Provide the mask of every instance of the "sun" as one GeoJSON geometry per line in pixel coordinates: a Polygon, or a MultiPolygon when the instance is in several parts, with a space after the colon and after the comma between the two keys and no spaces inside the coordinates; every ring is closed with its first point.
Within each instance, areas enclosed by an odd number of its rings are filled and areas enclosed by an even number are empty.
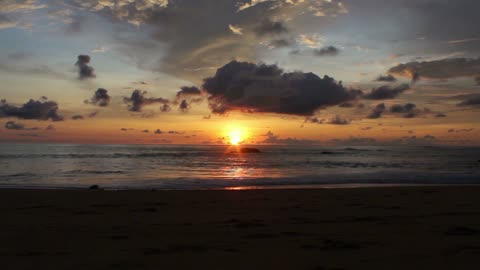
{"type": "Polygon", "coordinates": [[[246,128],[235,126],[234,127],[230,127],[227,129],[226,136],[227,139],[229,144],[234,145],[239,145],[246,141],[247,137],[247,133],[245,129],[246,128]]]}

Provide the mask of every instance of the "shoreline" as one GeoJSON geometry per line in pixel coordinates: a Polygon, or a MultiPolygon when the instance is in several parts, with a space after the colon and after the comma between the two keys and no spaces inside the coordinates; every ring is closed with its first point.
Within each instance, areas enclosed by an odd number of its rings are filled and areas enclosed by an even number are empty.
{"type": "Polygon", "coordinates": [[[0,210],[2,214],[0,225],[0,259],[6,269],[190,269],[196,268],[217,269],[280,269],[469,269],[479,261],[480,245],[480,186],[411,186],[409,187],[321,189],[262,189],[233,192],[229,190],[128,190],[107,191],[85,189],[69,190],[0,189],[0,210]]]}

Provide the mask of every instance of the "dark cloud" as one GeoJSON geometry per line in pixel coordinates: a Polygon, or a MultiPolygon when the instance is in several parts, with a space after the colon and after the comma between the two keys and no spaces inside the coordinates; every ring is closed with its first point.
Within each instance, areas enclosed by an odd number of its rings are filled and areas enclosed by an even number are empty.
{"type": "Polygon", "coordinates": [[[194,96],[198,96],[202,95],[202,91],[195,86],[183,86],[180,91],[177,92],[177,100],[181,99],[182,98],[194,96]]]}
{"type": "Polygon", "coordinates": [[[381,75],[376,78],[375,81],[380,82],[394,82],[398,80],[393,76],[394,75],[389,74],[385,75],[381,75]]]}
{"type": "Polygon", "coordinates": [[[188,112],[188,111],[190,108],[190,104],[188,104],[188,103],[185,99],[181,101],[179,105],[179,108],[181,112],[188,112]]]}
{"type": "Polygon", "coordinates": [[[458,97],[462,99],[464,100],[456,105],[459,106],[480,106],[480,94],[473,94],[469,95],[457,96],[458,97]]]}
{"type": "Polygon", "coordinates": [[[146,91],[142,91],[137,89],[133,91],[130,97],[124,97],[124,103],[128,104],[128,109],[131,111],[136,112],[140,112],[144,106],[145,106],[158,103],[168,104],[169,100],[162,98],[148,98],[144,96],[148,93],[146,91]]]}
{"type": "Polygon", "coordinates": [[[337,125],[346,125],[350,124],[351,121],[348,119],[343,118],[338,115],[337,115],[331,119],[328,123],[330,124],[337,125]]]}
{"type": "Polygon", "coordinates": [[[394,87],[387,85],[372,89],[369,93],[363,95],[363,98],[368,99],[376,100],[391,99],[395,98],[402,93],[410,88],[411,87],[407,84],[404,84],[394,87]]]}
{"type": "Polygon", "coordinates": [[[418,109],[417,109],[415,104],[411,103],[406,103],[408,104],[395,104],[390,107],[390,112],[398,114],[403,113],[405,118],[411,118],[415,117],[422,112],[418,109]]]}
{"type": "Polygon", "coordinates": [[[91,104],[96,105],[103,107],[108,106],[109,103],[111,98],[108,94],[108,92],[106,89],[102,88],[98,88],[95,92],[93,96],[90,100],[85,100],[86,105],[87,104],[91,104]]]}
{"type": "Polygon", "coordinates": [[[435,116],[435,117],[439,118],[443,118],[448,116],[444,113],[437,113],[435,116]]]}
{"type": "Polygon", "coordinates": [[[30,99],[28,102],[19,107],[10,104],[5,100],[0,100],[0,117],[16,117],[22,119],[49,120],[50,119],[53,121],[62,121],[63,117],[58,114],[58,105],[56,102],[43,99],[37,100],[30,99]]]}
{"type": "Polygon", "coordinates": [[[84,116],[80,115],[74,115],[70,118],[73,120],[84,120],[84,116]]]}
{"type": "Polygon", "coordinates": [[[351,121],[348,119],[343,118],[338,115],[337,115],[329,119],[320,119],[316,117],[306,117],[305,122],[306,123],[324,124],[341,125],[346,125],[350,124],[351,121]]]}
{"type": "Polygon", "coordinates": [[[333,46],[329,46],[322,48],[318,49],[314,49],[314,55],[319,56],[335,56],[339,54],[340,52],[341,51],[337,48],[333,46]]]}
{"type": "Polygon", "coordinates": [[[96,76],[94,72],[94,68],[88,65],[90,62],[90,56],[88,55],[80,55],[77,57],[77,61],[75,65],[77,66],[79,74],[79,79],[86,79],[95,78],[96,76]]]}
{"type": "Polygon", "coordinates": [[[375,106],[372,111],[367,117],[367,118],[371,119],[375,119],[380,118],[385,111],[386,111],[386,107],[384,103],[380,103],[375,106]]]}
{"type": "Polygon", "coordinates": [[[253,29],[254,33],[258,36],[275,35],[281,34],[288,33],[288,30],[286,26],[283,22],[279,21],[275,21],[268,19],[262,21],[253,29]]]}
{"type": "Polygon", "coordinates": [[[290,39],[275,39],[271,41],[270,41],[269,45],[272,47],[279,48],[288,47],[293,45],[294,43],[294,41],[290,39]]]}
{"type": "Polygon", "coordinates": [[[36,127],[30,128],[25,127],[23,124],[12,121],[7,121],[4,126],[6,129],[17,130],[37,130],[40,129],[36,127]]]}
{"type": "Polygon", "coordinates": [[[209,104],[213,113],[222,114],[232,110],[243,110],[253,112],[263,112],[298,115],[312,115],[317,110],[325,107],[337,105],[355,99],[361,92],[357,90],[348,90],[342,84],[327,76],[321,78],[312,73],[295,72],[287,73],[276,65],[257,64],[233,61],[218,69],[214,76],[204,80],[203,88],[209,95],[209,104]]]}
{"type": "Polygon", "coordinates": [[[457,132],[455,133],[464,132],[470,132],[474,130],[474,128],[462,129],[452,129],[454,128],[448,130],[449,133],[452,133],[457,132]]]}
{"type": "Polygon", "coordinates": [[[166,104],[164,104],[160,107],[160,111],[163,112],[170,112],[171,110],[171,109],[170,105],[166,104]]]}
{"type": "Polygon", "coordinates": [[[434,79],[445,79],[461,77],[476,77],[480,75],[480,58],[475,59],[463,58],[447,58],[447,59],[419,62],[411,62],[404,64],[400,64],[389,69],[388,73],[410,78],[414,81],[416,81],[421,78],[434,79]]]}

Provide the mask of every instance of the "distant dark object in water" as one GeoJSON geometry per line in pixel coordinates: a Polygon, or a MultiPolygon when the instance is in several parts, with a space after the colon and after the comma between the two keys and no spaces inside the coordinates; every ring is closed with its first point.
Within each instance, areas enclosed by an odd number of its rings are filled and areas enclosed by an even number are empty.
{"type": "Polygon", "coordinates": [[[100,189],[98,185],[93,185],[88,188],[92,190],[96,190],[100,189]]]}
{"type": "Polygon", "coordinates": [[[261,153],[261,151],[260,150],[256,148],[247,147],[243,147],[235,150],[233,150],[229,153],[261,153]]]}
{"type": "Polygon", "coordinates": [[[329,151],[324,151],[320,153],[322,154],[329,155],[334,154],[336,153],[329,151]]]}

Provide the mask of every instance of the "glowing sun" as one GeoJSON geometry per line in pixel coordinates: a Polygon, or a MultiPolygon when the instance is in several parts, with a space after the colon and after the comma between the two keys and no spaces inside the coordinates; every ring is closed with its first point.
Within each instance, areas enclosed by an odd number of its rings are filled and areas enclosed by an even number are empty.
{"type": "Polygon", "coordinates": [[[247,133],[244,128],[238,127],[230,127],[229,129],[228,127],[227,135],[228,143],[232,145],[238,145],[243,143],[247,138],[247,133]]]}

